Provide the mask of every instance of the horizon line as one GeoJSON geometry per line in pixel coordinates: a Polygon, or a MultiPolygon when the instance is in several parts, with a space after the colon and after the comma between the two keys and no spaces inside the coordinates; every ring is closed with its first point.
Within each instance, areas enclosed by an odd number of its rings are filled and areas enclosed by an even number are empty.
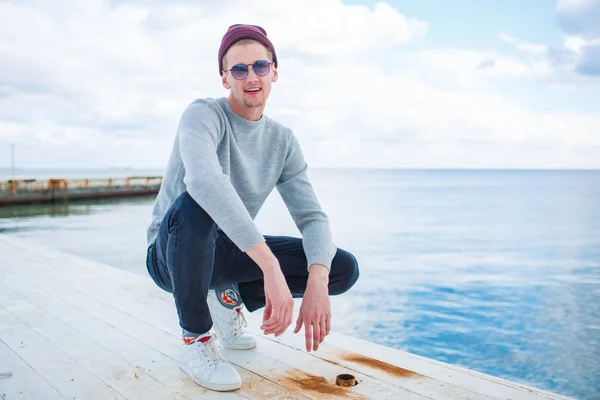
{"type": "MultiPolygon", "coordinates": [[[[346,167],[336,166],[329,167],[309,166],[309,170],[395,170],[418,171],[600,171],[600,167],[591,168],[579,167],[478,167],[400,167],[392,166],[388,167],[382,166],[375,166],[371,167],[365,166],[360,166],[356,167],[350,166],[346,167]]],[[[132,171],[165,170],[166,167],[89,167],[85,168],[77,167],[20,167],[0,166],[0,170],[12,171],[16,172],[21,171],[70,171],[74,172],[81,171],[132,171]]]]}

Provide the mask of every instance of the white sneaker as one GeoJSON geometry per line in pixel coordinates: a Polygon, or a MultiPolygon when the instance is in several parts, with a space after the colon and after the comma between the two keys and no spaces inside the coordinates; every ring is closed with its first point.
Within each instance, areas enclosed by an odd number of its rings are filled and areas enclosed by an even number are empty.
{"type": "Polygon", "coordinates": [[[213,322],[213,326],[217,334],[219,341],[227,348],[240,350],[251,349],[256,346],[256,338],[251,334],[243,331],[248,324],[243,313],[243,304],[238,300],[239,298],[231,288],[219,294],[225,299],[221,302],[218,298],[215,290],[209,290],[207,301],[213,322]]]}
{"type": "Polygon", "coordinates": [[[242,381],[241,377],[234,367],[222,358],[216,344],[214,335],[205,335],[196,339],[190,344],[183,344],[184,348],[180,356],[180,368],[188,375],[199,385],[211,390],[218,391],[228,391],[235,390],[241,387],[242,381]],[[208,339],[202,343],[202,338],[208,339]]]}

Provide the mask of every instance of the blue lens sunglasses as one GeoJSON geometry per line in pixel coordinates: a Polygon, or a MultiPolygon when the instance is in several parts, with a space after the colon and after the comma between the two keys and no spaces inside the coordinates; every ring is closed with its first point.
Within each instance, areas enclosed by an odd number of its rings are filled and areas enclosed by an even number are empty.
{"type": "Polygon", "coordinates": [[[249,66],[252,66],[254,72],[259,76],[265,76],[269,73],[271,66],[273,63],[266,60],[259,60],[252,64],[237,64],[233,65],[229,71],[235,79],[240,80],[244,79],[248,76],[249,70],[249,66]]]}

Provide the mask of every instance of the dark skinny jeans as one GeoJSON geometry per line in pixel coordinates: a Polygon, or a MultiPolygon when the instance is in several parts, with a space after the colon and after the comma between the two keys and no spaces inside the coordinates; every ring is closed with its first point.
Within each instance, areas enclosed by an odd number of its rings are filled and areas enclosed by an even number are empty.
{"type": "MultiPolygon", "coordinates": [[[[183,192],[168,210],[161,224],[156,241],[147,248],[147,266],[149,274],[157,285],[164,290],[173,294],[181,326],[186,331],[196,333],[206,333],[212,328],[212,321],[206,300],[209,288],[231,284],[237,284],[242,299],[248,311],[252,312],[265,306],[263,272],[253,260],[236,246],[217,226],[213,220],[191,197],[188,192],[183,192]]],[[[295,299],[302,297],[306,289],[308,276],[307,261],[303,248],[301,239],[287,236],[265,236],[266,243],[278,260],[292,295],[295,299]]],[[[329,279],[329,295],[338,295],[347,291],[354,285],[360,275],[356,258],[350,253],[339,248],[332,262],[329,279]]]]}

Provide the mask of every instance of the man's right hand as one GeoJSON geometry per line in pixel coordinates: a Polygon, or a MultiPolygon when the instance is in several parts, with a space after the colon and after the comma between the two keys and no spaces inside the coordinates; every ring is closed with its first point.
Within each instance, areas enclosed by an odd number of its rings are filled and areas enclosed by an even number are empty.
{"type": "Polygon", "coordinates": [[[265,335],[272,334],[276,336],[282,335],[292,322],[294,302],[290,291],[277,259],[273,254],[264,241],[246,250],[246,253],[256,262],[263,272],[264,287],[266,303],[263,318],[263,323],[261,327],[265,335]]]}
{"type": "Polygon", "coordinates": [[[289,288],[282,272],[279,269],[272,272],[264,274],[264,287],[266,302],[265,310],[263,316],[263,323],[261,327],[265,335],[273,334],[277,337],[284,333],[293,321],[293,310],[294,302],[289,288]]]}

